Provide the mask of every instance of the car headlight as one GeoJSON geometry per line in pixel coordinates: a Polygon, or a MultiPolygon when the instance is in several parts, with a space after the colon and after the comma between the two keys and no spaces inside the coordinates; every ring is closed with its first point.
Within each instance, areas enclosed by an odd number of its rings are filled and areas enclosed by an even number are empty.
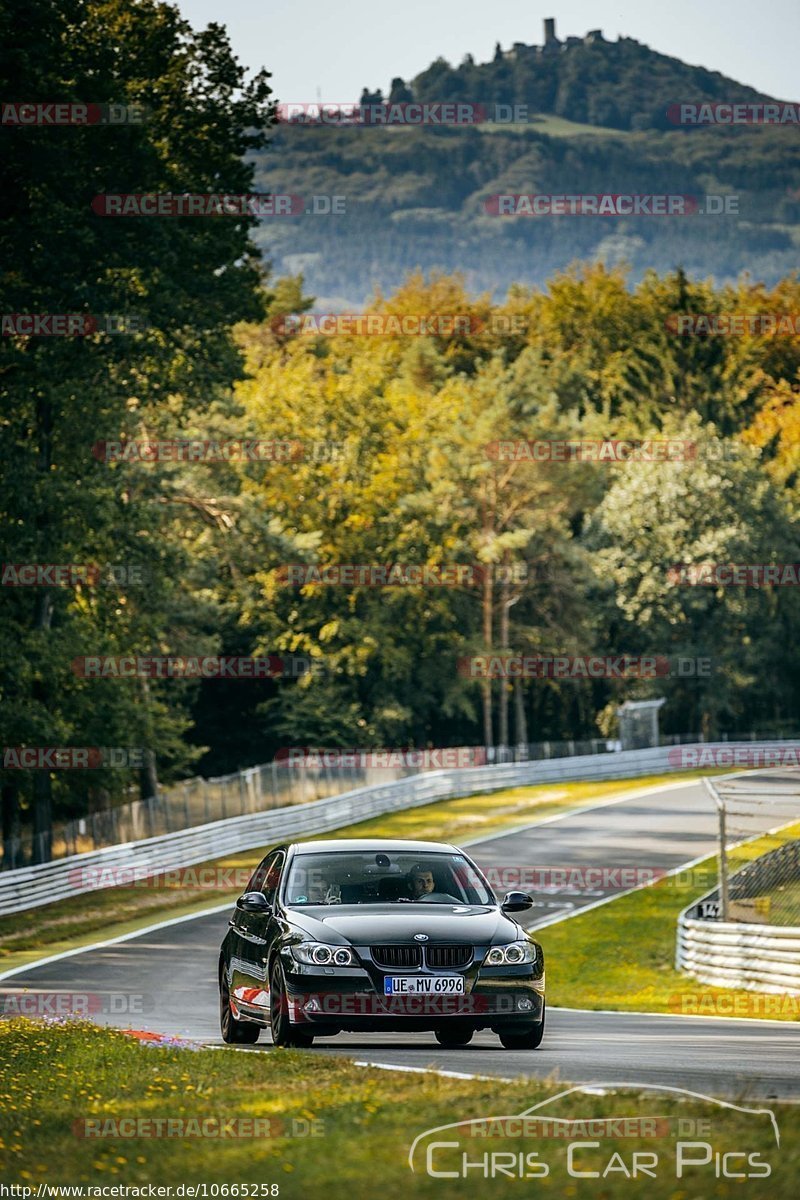
{"type": "Polygon", "coordinates": [[[340,966],[349,966],[356,965],[357,961],[354,953],[349,947],[341,946],[334,946],[323,943],[309,941],[292,945],[290,949],[293,956],[297,961],[307,965],[340,966]]]}
{"type": "Polygon", "coordinates": [[[537,946],[529,941],[518,941],[506,945],[494,946],[486,954],[483,965],[488,966],[515,965],[534,962],[537,957],[537,946]]]}

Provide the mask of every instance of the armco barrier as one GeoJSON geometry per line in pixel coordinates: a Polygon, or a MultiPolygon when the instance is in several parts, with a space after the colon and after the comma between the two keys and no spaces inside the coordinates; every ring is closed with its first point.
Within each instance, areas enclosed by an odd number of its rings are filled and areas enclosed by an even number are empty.
{"type": "Polygon", "coordinates": [[[689,973],[701,982],[722,987],[731,987],[800,996],[800,928],[697,919],[688,917],[685,910],[678,919],[676,966],[689,973]]]}
{"type": "MultiPolygon", "coordinates": [[[[113,872],[121,870],[151,874],[184,867],[235,852],[273,844],[299,836],[325,832],[395,811],[446,799],[512,787],[556,782],[630,778],[682,769],[674,760],[673,747],[661,747],[630,751],[431,772],[306,803],[236,817],[161,836],[104,848],[48,863],[0,873],[0,915],[26,910],[96,889],[96,873],[104,868],[113,887],[113,872]]],[[[704,743],[696,749],[731,751],[732,743],[704,743]]],[[[761,745],[782,745],[778,741],[761,745]]],[[[683,746],[684,752],[695,747],[683,746]]]]}
{"type": "MultiPolygon", "coordinates": [[[[719,888],[715,889],[690,905],[679,915],[676,954],[676,965],[707,984],[796,995],[800,995],[800,928],[796,927],[728,921],[701,916],[704,906],[719,904],[719,888]]],[[[784,879],[783,869],[787,863],[797,866],[798,842],[793,841],[751,862],[731,878],[729,888],[730,900],[754,896],[770,884],[784,879]]]]}
{"type": "MultiPolygon", "coordinates": [[[[720,890],[719,885],[680,912],[677,925],[676,967],[689,973],[699,981],[710,985],[800,996],[800,927],[717,919],[720,908],[720,890]]],[[[749,862],[730,877],[728,884],[728,903],[758,898],[797,878],[800,865],[800,841],[793,839],[749,862]]],[[[712,781],[712,790],[717,791],[724,779],[734,784],[736,774],[712,781]]]]}

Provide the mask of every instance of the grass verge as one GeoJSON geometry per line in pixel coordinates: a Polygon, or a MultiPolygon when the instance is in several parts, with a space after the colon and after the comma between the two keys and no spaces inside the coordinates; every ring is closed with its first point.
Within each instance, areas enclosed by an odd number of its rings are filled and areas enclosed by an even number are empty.
{"type": "MultiPolygon", "coordinates": [[[[686,871],[543,929],[538,934],[546,953],[549,1004],[572,1008],[800,1020],[800,997],[715,987],[697,982],[674,967],[677,919],[683,909],[715,886],[717,877],[716,861],[712,856],[686,871]]],[[[788,837],[800,837],[800,825],[775,835],[766,835],[736,849],[738,866],[784,844],[788,837]]]]}
{"type": "MultiPolygon", "coordinates": [[[[348,1198],[462,1198],[467,1186],[493,1198],[537,1194],[606,1200],[645,1196],[648,1200],[733,1194],[730,1182],[718,1179],[715,1154],[741,1150],[772,1166],[770,1179],[752,1178],[747,1185],[747,1197],[790,1196],[800,1170],[800,1109],[772,1104],[781,1134],[780,1150],[767,1112],[755,1115],[668,1094],[630,1091],[604,1095],[574,1093],[552,1103],[541,1115],[579,1121],[628,1118],[644,1122],[625,1134],[614,1124],[588,1130],[580,1125],[478,1126],[469,1131],[447,1130],[424,1140],[415,1151],[413,1175],[408,1162],[410,1146],[423,1131],[455,1122],[517,1114],[567,1088],[565,1084],[533,1079],[502,1080],[460,1079],[359,1068],[344,1058],[316,1052],[276,1051],[249,1052],[148,1048],[117,1032],[74,1021],[53,1025],[16,1019],[0,1023],[0,1180],[36,1189],[37,1185],[130,1186],[172,1186],[203,1183],[234,1185],[215,1195],[348,1198]],[[678,1153],[703,1160],[697,1141],[709,1142],[709,1160],[677,1175],[678,1153]],[[651,1174],[630,1177],[634,1152],[647,1154],[651,1174]],[[432,1177],[426,1169],[426,1150],[434,1140],[457,1143],[430,1151],[432,1169],[457,1175],[432,1177]],[[573,1174],[568,1173],[568,1141],[584,1143],[574,1151],[573,1174]],[[575,1171],[596,1171],[597,1178],[577,1177],[575,1171]],[[679,1151],[679,1143],[691,1141],[696,1149],[679,1151]],[[473,1166],[464,1174],[462,1153],[473,1166]],[[699,1120],[708,1134],[697,1139],[699,1120]]],[[[730,1169],[756,1172],[752,1164],[737,1156],[730,1169]]]]}
{"type": "MultiPolygon", "coordinates": [[[[142,881],[138,885],[98,889],[31,910],[0,917],[0,973],[34,962],[39,958],[129,933],[161,920],[197,914],[236,898],[241,893],[252,870],[269,847],[257,847],[183,869],[175,881],[163,877],[142,881]]],[[[534,823],[538,820],[625,792],[662,783],[679,781],[673,774],[636,779],[530,787],[462,797],[389,814],[324,835],[331,838],[371,836],[426,839],[459,843],[534,823]]],[[[699,777],[695,771],[678,777],[686,782],[699,777]]]]}

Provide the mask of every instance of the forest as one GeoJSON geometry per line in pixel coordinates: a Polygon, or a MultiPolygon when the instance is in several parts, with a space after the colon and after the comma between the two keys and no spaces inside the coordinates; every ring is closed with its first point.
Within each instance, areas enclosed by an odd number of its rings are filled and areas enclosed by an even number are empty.
{"type": "MultiPolygon", "coordinates": [[[[3,563],[0,621],[3,837],[22,823],[45,833],[54,817],[78,815],[187,776],[216,774],[268,760],[285,746],[499,746],[551,738],[614,736],[617,706],[626,699],[664,697],[663,730],[704,734],[786,728],[796,708],[800,617],[797,586],[676,573],[679,566],[798,563],[800,281],[703,280],[681,266],[637,275],[624,265],[576,261],[535,286],[520,276],[500,298],[458,271],[408,270],[396,288],[373,291],[367,313],[426,321],[423,335],[375,320],[369,332],[304,330],[302,315],[323,307],[300,270],[282,273],[261,260],[255,216],[104,217],[93,200],[106,194],[166,193],[252,193],[275,120],[267,76],[245,77],[219,25],[195,34],[172,8],[142,2],[133,21],[124,2],[47,4],[33,0],[7,60],[11,77],[34,74],[42,97],[140,105],[148,119],[116,128],[4,129],[5,220],[0,226],[3,314],[61,314],[55,325],[5,325],[0,345],[3,563]],[[654,656],[658,662],[705,661],[710,670],[563,678],[551,672],[499,677],[462,667],[485,656],[654,656]],[[62,771],[21,765],[20,748],[130,748],[138,754],[62,771]],[[533,452],[524,448],[624,443],[631,454],[533,452]],[[225,659],[217,678],[154,665],[225,659]],[[667,456],[641,447],[665,442],[683,449],[667,456]]],[[[689,159],[710,133],[668,135],[689,159]]],[[[777,190],[781,174],[765,153],[763,180],[777,190]]]]}

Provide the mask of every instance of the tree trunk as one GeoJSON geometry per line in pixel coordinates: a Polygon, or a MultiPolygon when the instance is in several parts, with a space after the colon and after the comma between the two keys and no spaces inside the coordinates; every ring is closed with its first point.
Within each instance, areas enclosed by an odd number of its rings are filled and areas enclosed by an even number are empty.
{"type": "Polygon", "coordinates": [[[144,715],[144,725],[149,746],[144,750],[144,764],[139,772],[141,799],[146,800],[158,796],[158,780],[155,755],[152,749],[152,724],[150,704],[150,690],[147,678],[141,677],[140,682],[140,688],[142,699],[144,715]]]}
{"type": "Polygon", "coordinates": [[[34,803],[33,808],[33,834],[32,863],[37,864],[49,862],[52,856],[52,783],[50,775],[46,770],[35,772],[33,786],[34,803]]]}
{"type": "Polygon", "coordinates": [[[19,842],[19,789],[16,780],[2,784],[2,846],[3,850],[2,869],[15,869],[24,865],[22,858],[22,848],[19,842]]]}
{"type": "Polygon", "coordinates": [[[141,798],[145,800],[158,796],[158,780],[155,756],[152,750],[148,749],[144,751],[144,764],[139,771],[139,778],[141,798]]]}
{"type": "MultiPolygon", "coordinates": [[[[499,710],[498,714],[499,744],[501,760],[505,762],[509,741],[509,681],[501,676],[499,683],[499,710]]],[[[500,591],[500,640],[501,652],[504,656],[508,654],[509,648],[510,605],[508,567],[507,562],[503,568],[500,591]]]]}
{"type": "Polygon", "coordinates": [[[518,747],[525,746],[527,749],[528,739],[527,721],[524,704],[524,692],[521,678],[517,677],[514,681],[515,727],[515,742],[518,747]]]}
{"type": "MultiPolygon", "coordinates": [[[[484,653],[489,656],[492,650],[493,634],[493,573],[491,564],[486,564],[483,577],[483,588],[482,605],[484,653]]],[[[487,756],[487,761],[493,761],[493,724],[491,679],[488,673],[488,662],[487,671],[482,680],[483,722],[483,738],[487,756]]]]}
{"type": "MultiPolygon", "coordinates": [[[[48,771],[34,771],[33,784],[33,833],[32,862],[36,864],[50,862],[52,855],[52,780],[48,771]]],[[[45,590],[37,598],[34,625],[38,631],[50,631],[53,609],[51,593],[45,590]]],[[[32,690],[33,697],[45,710],[48,706],[49,691],[44,678],[34,679],[32,690]]]]}

